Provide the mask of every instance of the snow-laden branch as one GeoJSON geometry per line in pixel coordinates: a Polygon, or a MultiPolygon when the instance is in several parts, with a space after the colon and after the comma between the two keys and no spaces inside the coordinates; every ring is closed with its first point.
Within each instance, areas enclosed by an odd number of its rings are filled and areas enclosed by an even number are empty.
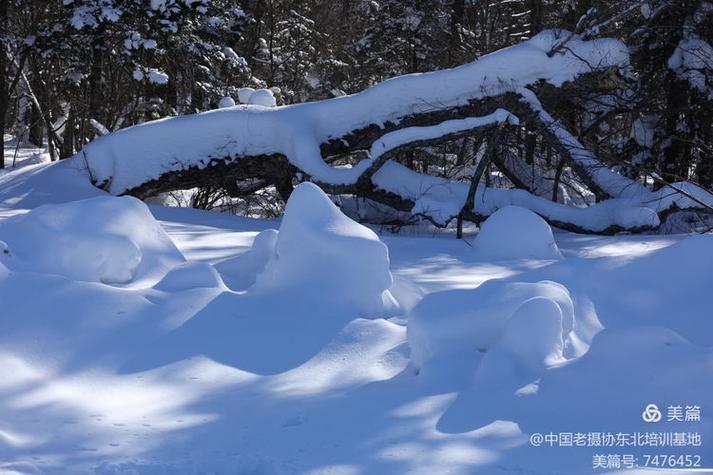
{"type": "MultiPolygon", "coordinates": [[[[660,223],[657,213],[649,207],[633,203],[625,199],[612,199],[587,207],[575,207],[554,202],[520,189],[506,189],[479,187],[476,192],[475,203],[471,217],[478,221],[484,219],[502,207],[514,205],[530,209],[552,223],[573,231],[592,233],[610,233],[624,230],[637,231],[655,229],[660,223]]],[[[427,216],[436,223],[444,224],[459,214],[467,196],[469,184],[464,182],[456,182],[415,172],[400,164],[389,161],[374,175],[374,182],[378,188],[410,200],[414,203],[411,213],[427,216]]]]}
{"type": "Polygon", "coordinates": [[[540,123],[540,132],[552,136],[552,142],[564,156],[568,158],[572,167],[580,176],[592,191],[601,198],[647,196],[648,189],[642,185],[610,169],[595,158],[593,154],[571,133],[545,110],[536,96],[532,91],[526,88],[521,88],[517,91],[525,103],[536,113],[540,123]]]}
{"type": "Polygon", "coordinates": [[[545,111],[534,93],[528,89],[522,87],[519,91],[522,98],[536,113],[541,123],[541,132],[549,134],[554,138],[554,142],[565,156],[569,158],[572,167],[594,192],[602,198],[614,198],[626,200],[635,205],[647,206],[660,214],[673,209],[707,209],[713,207],[713,194],[692,183],[686,182],[678,182],[666,185],[654,192],[642,184],[614,171],[600,161],[572,134],[546,111],[545,111]]]}
{"type": "Polygon", "coordinates": [[[668,67],[673,71],[677,78],[688,83],[690,87],[698,92],[703,99],[713,102],[713,46],[695,32],[701,23],[712,21],[708,18],[713,16],[713,4],[706,2],[702,2],[693,14],[684,21],[683,37],[679,42],[667,63],[668,67]]]}

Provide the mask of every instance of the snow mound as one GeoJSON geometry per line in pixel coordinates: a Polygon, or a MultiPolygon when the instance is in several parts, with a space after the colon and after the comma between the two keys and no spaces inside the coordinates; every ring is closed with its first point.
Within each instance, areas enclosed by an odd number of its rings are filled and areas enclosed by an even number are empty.
{"type": "Polygon", "coordinates": [[[238,95],[238,99],[240,103],[247,104],[249,103],[250,97],[255,91],[255,88],[245,87],[244,88],[240,88],[237,93],[238,95]]]}
{"type": "Polygon", "coordinates": [[[546,298],[536,297],[525,302],[513,315],[509,321],[503,336],[496,347],[510,353],[525,363],[536,365],[534,369],[552,365],[562,360],[564,348],[562,320],[562,311],[557,303],[546,298]]]}
{"type": "Polygon", "coordinates": [[[276,100],[273,93],[270,89],[257,89],[250,95],[249,100],[249,104],[254,105],[258,105],[268,107],[276,107],[276,100]]]}
{"type": "Polygon", "coordinates": [[[562,322],[563,318],[560,306],[552,300],[536,296],[522,304],[509,320],[501,338],[492,349],[485,354],[475,374],[475,383],[480,384],[496,384],[513,379],[525,383],[538,375],[545,369],[564,360],[564,347],[562,322]],[[508,374],[513,378],[505,378],[508,374]]]}
{"type": "Polygon", "coordinates": [[[215,267],[222,275],[226,277],[226,282],[230,285],[233,290],[239,290],[247,288],[255,283],[256,276],[264,270],[267,263],[275,253],[275,249],[278,237],[278,231],[274,229],[266,229],[256,235],[250,250],[233,258],[218,263],[215,267]]]}
{"type": "Polygon", "coordinates": [[[353,221],[343,214],[320,188],[311,183],[302,183],[295,189],[287,203],[285,212],[275,244],[275,248],[253,288],[257,292],[280,290],[294,290],[297,297],[311,299],[323,306],[345,305],[363,314],[393,312],[398,306],[388,290],[393,282],[389,267],[390,263],[387,247],[372,230],[353,221]]]}
{"type": "Polygon", "coordinates": [[[211,288],[215,287],[222,288],[226,288],[221,277],[213,266],[209,264],[200,262],[186,262],[171,269],[160,282],[154,286],[155,289],[168,292],[178,291],[197,288],[211,288]]]}
{"type": "Polygon", "coordinates": [[[102,196],[76,202],[40,206],[22,215],[13,216],[0,222],[0,238],[7,243],[10,258],[3,258],[4,264],[12,270],[45,273],[62,275],[75,280],[113,284],[126,284],[143,279],[159,280],[170,268],[186,260],[153,217],[144,203],[134,198],[102,196]]]}
{"type": "Polygon", "coordinates": [[[528,361],[551,361],[561,354],[572,355],[576,347],[574,307],[568,290],[560,284],[550,281],[543,281],[535,283],[516,282],[504,283],[493,279],[474,289],[441,291],[426,295],[421,302],[412,309],[408,323],[408,342],[411,349],[412,362],[416,368],[423,369],[432,362],[438,365],[465,362],[468,372],[475,368],[467,364],[477,362],[483,354],[497,345],[502,350],[511,353],[518,359],[528,361]],[[554,312],[553,305],[557,307],[558,312],[554,312]]]}
{"type": "Polygon", "coordinates": [[[527,209],[515,206],[507,206],[500,209],[493,214],[482,224],[481,229],[474,242],[475,253],[480,256],[498,260],[521,259],[561,259],[562,256],[555,242],[550,226],[538,215],[527,209]]]}
{"type": "Polygon", "coordinates": [[[218,108],[225,108],[234,107],[236,104],[233,98],[228,96],[225,96],[220,99],[218,106],[218,108]]]}

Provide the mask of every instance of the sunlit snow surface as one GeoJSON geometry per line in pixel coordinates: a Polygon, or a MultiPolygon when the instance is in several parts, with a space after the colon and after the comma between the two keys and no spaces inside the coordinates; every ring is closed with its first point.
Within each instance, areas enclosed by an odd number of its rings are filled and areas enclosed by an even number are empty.
{"type": "MultiPolygon", "coordinates": [[[[250,291],[275,249],[290,253],[300,249],[292,235],[281,248],[273,232],[262,233],[261,254],[248,258],[256,234],[282,224],[185,209],[150,207],[151,212],[188,262],[173,261],[164,276],[127,283],[79,280],[69,273],[41,271],[9,260],[33,258],[24,254],[4,254],[0,261],[0,471],[24,473],[413,474],[572,474],[607,473],[591,469],[593,454],[650,454],[638,447],[531,447],[530,434],[569,432],[695,431],[702,435],[702,447],[657,449],[653,452],[700,454],[710,467],[713,428],[713,324],[709,303],[713,270],[713,236],[643,236],[593,237],[554,232],[561,259],[491,259],[477,250],[477,239],[456,240],[452,235],[370,233],[326,212],[321,233],[362,236],[334,269],[354,287],[360,281],[342,268],[361,253],[382,252],[376,237],[386,244],[393,281],[389,290],[402,309],[393,317],[394,307],[335,305],[339,284],[331,283],[328,294],[307,286],[329,275],[329,253],[345,251],[336,241],[314,237],[304,241],[305,256],[270,267],[298,265],[305,269],[305,288],[299,289],[300,274],[290,267],[290,285],[250,291]],[[445,302],[443,312],[455,313],[463,332],[495,328],[477,349],[450,344],[440,360],[413,363],[407,327],[412,314],[438,328],[440,308],[424,306],[428,300],[445,302]],[[676,404],[701,406],[701,422],[666,422],[665,407],[676,404]],[[650,402],[664,409],[664,421],[653,425],[642,421],[641,413],[650,402]],[[502,297],[526,301],[508,311],[502,297]],[[478,316],[503,316],[490,328],[478,316]]],[[[77,182],[78,170],[54,165],[51,178],[28,167],[11,179],[0,175],[0,241],[3,223],[39,205],[88,198],[101,193],[77,182]]],[[[378,295],[386,284],[382,255],[363,265],[377,276],[362,290],[378,295]]],[[[47,236],[25,236],[61,255],[68,244],[47,236]]],[[[93,202],[85,208],[88,224],[93,202]]]]}

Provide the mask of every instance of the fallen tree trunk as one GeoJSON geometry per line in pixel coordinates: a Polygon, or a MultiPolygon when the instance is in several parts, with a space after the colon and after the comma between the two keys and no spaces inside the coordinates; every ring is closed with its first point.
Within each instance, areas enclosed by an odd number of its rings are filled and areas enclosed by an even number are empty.
{"type": "MultiPolygon", "coordinates": [[[[624,46],[613,40],[583,41],[569,38],[567,48],[560,53],[547,56],[558,39],[550,31],[514,47],[487,56],[478,61],[452,70],[396,78],[349,97],[276,108],[245,106],[148,123],[102,136],[86,146],[83,153],[96,184],[114,194],[128,194],[143,198],[167,191],[210,185],[223,186],[238,194],[233,184],[247,180],[273,184],[285,200],[294,179],[315,181],[327,192],[367,198],[444,226],[460,213],[466,219],[478,221],[503,206],[511,204],[528,207],[552,223],[573,231],[605,233],[654,229],[661,223],[657,215],[674,206],[679,209],[698,208],[700,204],[673,189],[674,195],[658,194],[601,164],[568,130],[543,109],[537,97],[538,89],[558,87],[627,63],[624,46]],[[522,190],[479,188],[473,206],[466,204],[468,183],[410,174],[393,161],[400,152],[451,141],[499,127],[519,127],[525,125],[541,134],[565,160],[602,203],[586,208],[561,205],[522,190]],[[331,166],[347,157],[363,157],[349,166],[331,166]],[[508,73],[509,77],[493,76],[493,71],[508,73]],[[512,66],[522,61],[521,70],[512,66]]],[[[496,156],[495,161],[517,185],[518,170],[496,156]]],[[[686,191],[706,204],[710,198],[686,185],[686,191]]]]}

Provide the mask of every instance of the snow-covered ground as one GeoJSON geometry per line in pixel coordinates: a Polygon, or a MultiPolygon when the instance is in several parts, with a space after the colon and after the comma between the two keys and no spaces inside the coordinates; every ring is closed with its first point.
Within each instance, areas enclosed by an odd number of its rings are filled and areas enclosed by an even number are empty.
{"type": "Polygon", "coordinates": [[[146,206],[132,198],[114,198],[90,186],[80,164],[67,160],[55,165],[27,165],[0,177],[0,473],[217,474],[562,474],[615,473],[633,458],[642,467],[630,473],[702,473],[713,469],[652,471],[663,463],[713,465],[713,313],[711,309],[713,235],[687,236],[630,235],[599,237],[550,231],[544,222],[515,208],[493,217],[479,236],[457,241],[451,234],[390,234],[349,221],[315,186],[301,185],[290,200],[283,221],[257,220],[195,210],[146,206]],[[663,416],[657,423],[642,418],[648,404],[656,404],[663,416]],[[663,462],[656,455],[684,455],[663,462]]]}

